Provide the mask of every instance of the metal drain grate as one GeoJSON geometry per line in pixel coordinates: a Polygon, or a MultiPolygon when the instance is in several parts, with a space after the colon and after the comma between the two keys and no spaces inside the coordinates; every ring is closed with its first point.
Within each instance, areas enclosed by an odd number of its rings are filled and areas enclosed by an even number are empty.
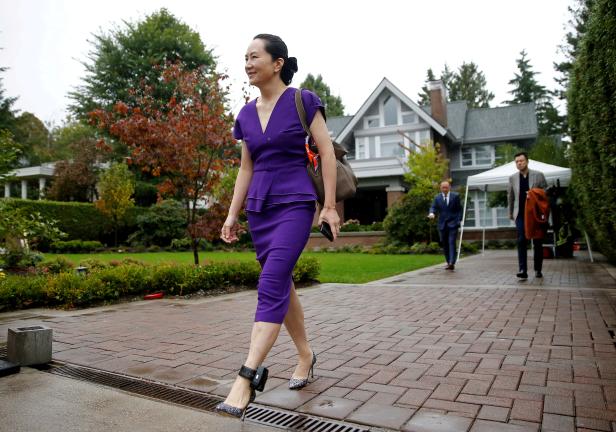
{"type": "MultiPolygon", "coordinates": [[[[66,377],[91,382],[147,397],[207,411],[213,412],[216,405],[224,399],[210,396],[200,392],[165,384],[148,381],[133,377],[75,365],[64,364],[48,369],[47,372],[66,377]]],[[[368,432],[368,430],[354,425],[327,420],[312,416],[257,406],[253,404],[248,408],[245,418],[253,422],[290,431],[305,432],[368,432]]]]}
{"type": "Polygon", "coordinates": [[[1,347],[0,345],[0,358],[6,358],[8,354],[7,350],[7,346],[6,345],[2,345],[1,347]]]}

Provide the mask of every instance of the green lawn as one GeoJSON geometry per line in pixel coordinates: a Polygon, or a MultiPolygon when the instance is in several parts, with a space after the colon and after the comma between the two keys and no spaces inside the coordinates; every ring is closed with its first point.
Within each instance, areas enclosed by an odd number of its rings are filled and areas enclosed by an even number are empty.
{"type": "MultiPolygon", "coordinates": [[[[305,252],[302,256],[313,256],[321,263],[320,281],[324,283],[363,283],[387,277],[443,262],[443,257],[439,255],[376,255],[356,253],[325,253],[305,252]]],[[[193,263],[192,252],[159,252],[155,253],[113,253],[91,254],[63,254],[77,265],[83,259],[97,258],[103,261],[120,260],[128,257],[153,264],[166,262],[187,263],[193,263]]],[[[217,261],[240,261],[244,262],[256,260],[254,252],[200,252],[200,262],[217,261]]],[[[57,255],[46,253],[45,257],[49,259],[57,255]]]]}

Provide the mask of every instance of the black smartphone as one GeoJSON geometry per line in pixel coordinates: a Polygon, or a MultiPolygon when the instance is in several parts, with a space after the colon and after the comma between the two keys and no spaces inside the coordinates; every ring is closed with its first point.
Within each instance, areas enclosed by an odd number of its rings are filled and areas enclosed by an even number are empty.
{"type": "Polygon", "coordinates": [[[320,231],[328,240],[332,242],[334,241],[334,237],[330,226],[327,222],[322,222],[319,226],[320,231]]]}

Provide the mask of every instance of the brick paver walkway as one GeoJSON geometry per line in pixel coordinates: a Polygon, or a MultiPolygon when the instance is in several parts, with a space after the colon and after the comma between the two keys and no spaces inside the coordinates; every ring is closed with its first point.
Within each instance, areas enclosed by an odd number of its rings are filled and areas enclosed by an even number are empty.
{"type": "MultiPolygon", "coordinates": [[[[257,398],[258,403],[384,428],[412,431],[616,431],[616,283],[605,265],[580,259],[545,261],[544,280],[531,279],[522,283],[515,280],[515,252],[500,250],[462,260],[454,273],[435,267],[364,285],[325,285],[300,291],[312,345],[318,356],[314,381],[302,391],[289,391],[286,386],[296,363],[294,346],[284,331],[265,363],[271,371],[266,391],[257,398]]],[[[44,316],[32,316],[32,311],[0,315],[0,340],[5,340],[7,327],[42,322],[54,329],[54,359],[181,385],[224,396],[246,355],[256,299],[253,291],[211,299],[143,302],[90,310],[69,312],[51,311],[44,316]]]]}

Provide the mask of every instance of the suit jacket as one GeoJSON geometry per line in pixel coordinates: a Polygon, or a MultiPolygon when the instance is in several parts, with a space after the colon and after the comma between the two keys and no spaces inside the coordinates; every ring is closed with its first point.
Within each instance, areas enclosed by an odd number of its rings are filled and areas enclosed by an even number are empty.
{"type": "MultiPolygon", "coordinates": [[[[519,202],[520,186],[519,171],[510,176],[507,193],[508,195],[508,205],[509,217],[514,220],[517,218],[519,211],[519,202]]],[[[539,188],[543,189],[547,188],[547,183],[544,175],[542,172],[529,169],[528,175],[529,183],[529,190],[533,188],[539,188]]]]}
{"type": "Polygon", "coordinates": [[[458,228],[462,219],[462,207],[459,194],[455,192],[449,191],[449,205],[446,203],[442,193],[436,195],[430,209],[430,213],[438,213],[438,229],[443,230],[446,226],[450,228],[458,228]]]}

